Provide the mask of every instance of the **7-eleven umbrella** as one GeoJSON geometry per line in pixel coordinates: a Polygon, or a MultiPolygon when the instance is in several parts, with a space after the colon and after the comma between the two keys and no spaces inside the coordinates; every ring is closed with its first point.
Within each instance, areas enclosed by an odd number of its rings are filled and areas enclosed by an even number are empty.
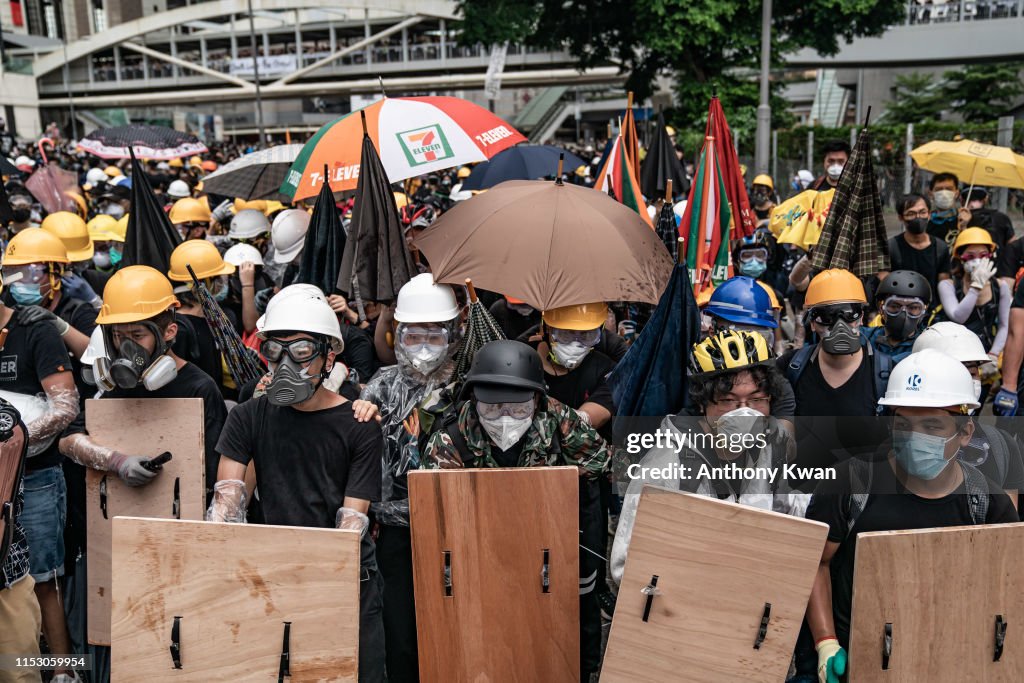
{"type": "MultiPolygon", "coordinates": [[[[508,123],[480,106],[459,98],[432,96],[385,98],[360,110],[365,114],[368,134],[378,152],[389,180],[394,182],[459,165],[483,161],[527,139],[508,123]]],[[[362,130],[359,112],[354,112],[323,126],[303,147],[281,186],[281,192],[297,200],[315,196],[324,181],[323,168],[327,164],[331,189],[336,192],[356,189],[360,169],[362,130]]]]}
{"type": "MultiPolygon", "coordinates": [[[[715,146],[721,143],[709,135],[705,140],[695,178],[691,186],[688,203],[680,224],[680,233],[685,238],[686,262],[696,294],[713,284],[717,285],[729,277],[729,230],[732,215],[726,193],[726,186],[718,160],[715,146]]],[[[732,144],[728,140],[723,144],[732,144]]]]}

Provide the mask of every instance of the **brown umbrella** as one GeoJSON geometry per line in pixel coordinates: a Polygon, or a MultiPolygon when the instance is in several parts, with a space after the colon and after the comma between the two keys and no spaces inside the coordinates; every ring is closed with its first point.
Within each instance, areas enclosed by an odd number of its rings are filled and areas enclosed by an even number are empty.
{"type": "Polygon", "coordinates": [[[444,214],[416,240],[416,245],[428,258],[435,281],[459,285],[470,277],[478,287],[518,298],[541,311],[562,306],[601,301],[624,301],[657,302],[671,275],[673,263],[656,232],[642,220],[636,212],[595,189],[546,181],[508,181],[456,206],[444,214]]]}

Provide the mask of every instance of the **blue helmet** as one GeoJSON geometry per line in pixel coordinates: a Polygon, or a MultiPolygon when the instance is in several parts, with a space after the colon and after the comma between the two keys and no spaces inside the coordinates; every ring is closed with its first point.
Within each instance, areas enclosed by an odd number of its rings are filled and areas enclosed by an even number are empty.
{"type": "Polygon", "coordinates": [[[725,281],[715,289],[704,311],[712,315],[730,322],[746,325],[773,328],[777,327],[770,297],[763,287],[753,278],[745,276],[736,276],[725,281]]]}

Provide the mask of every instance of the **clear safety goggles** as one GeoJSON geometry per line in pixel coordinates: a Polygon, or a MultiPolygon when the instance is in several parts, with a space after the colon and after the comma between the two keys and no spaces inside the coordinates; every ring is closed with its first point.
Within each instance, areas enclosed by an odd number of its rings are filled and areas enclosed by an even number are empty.
{"type": "Polygon", "coordinates": [[[924,315],[927,310],[926,306],[921,299],[914,297],[907,298],[894,296],[889,296],[883,303],[882,308],[886,315],[895,316],[905,312],[909,318],[919,318],[924,315]]]}
{"type": "Polygon", "coordinates": [[[410,326],[400,325],[398,331],[398,341],[408,351],[414,353],[426,347],[442,347],[448,344],[449,336],[447,328],[440,327],[410,326]]]}
{"type": "Polygon", "coordinates": [[[5,284],[9,285],[19,282],[26,284],[40,284],[48,281],[49,269],[47,265],[42,263],[34,263],[31,264],[3,266],[1,273],[5,284]]]}
{"type": "Polygon", "coordinates": [[[286,353],[295,363],[305,363],[311,361],[323,352],[324,348],[323,343],[308,339],[298,339],[290,341],[283,341],[271,338],[263,341],[260,347],[260,354],[270,362],[279,362],[286,353]]]}
{"type": "Polygon", "coordinates": [[[741,249],[738,254],[739,261],[743,262],[747,262],[754,260],[766,261],[768,258],[768,250],[762,247],[762,248],[741,249]]]}
{"type": "Polygon", "coordinates": [[[578,342],[583,345],[589,347],[596,346],[600,340],[601,334],[601,327],[591,330],[568,330],[552,327],[550,330],[550,337],[552,342],[562,344],[568,344],[574,342],[578,342]]]}
{"type": "Polygon", "coordinates": [[[508,416],[519,419],[523,419],[531,416],[534,411],[534,401],[532,398],[522,402],[508,403],[486,403],[481,401],[477,401],[477,413],[482,418],[490,420],[494,420],[498,419],[502,416],[508,416]]]}

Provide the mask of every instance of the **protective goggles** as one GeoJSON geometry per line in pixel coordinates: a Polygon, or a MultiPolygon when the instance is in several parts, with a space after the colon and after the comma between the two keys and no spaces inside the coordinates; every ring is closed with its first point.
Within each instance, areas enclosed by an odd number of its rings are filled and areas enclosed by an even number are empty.
{"type": "Polygon", "coordinates": [[[863,311],[861,307],[847,306],[842,306],[838,307],[818,307],[811,309],[808,313],[808,320],[815,323],[828,327],[830,327],[835,324],[840,320],[850,324],[860,321],[863,316],[863,311]]]}
{"type": "Polygon", "coordinates": [[[269,362],[280,362],[285,354],[296,363],[307,363],[326,351],[326,345],[321,341],[316,341],[309,339],[298,339],[290,341],[283,341],[271,338],[262,341],[260,348],[261,355],[269,362]]]}
{"type": "Polygon", "coordinates": [[[481,401],[477,401],[477,412],[480,417],[489,420],[495,420],[503,416],[508,416],[519,419],[523,419],[531,416],[534,411],[534,401],[532,398],[526,401],[513,403],[486,403],[481,401]]]}
{"type": "Polygon", "coordinates": [[[8,285],[18,282],[26,284],[40,284],[47,281],[49,274],[49,268],[46,264],[40,263],[34,263],[30,264],[3,266],[2,271],[3,282],[8,285]]]}
{"type": "Polygon", "coordinates": [[[990,252],[982,252],[973,254],[967,253],[963,254],[958,257],[962,262],[967,262],[979,259],[991,259],[994,255],[990,252]]]}
{"type": "Polygon", "coordinates": [[[578,342],[583,345],[589,347],[593,347],[600,341],[601,333],[601,328],[597,328],[592,330],[568,330],[556,328],[550,328],[550,338],[552,342],[562,344],[568,344],[574,342],[578,342]]]}
{"type": "Polygon", "coordinates": [[[418,326],[402,326],[398,330],[398,342],[410,352],[416,352],[425,347],[442,347],[448,344],[449,334],[446,328],[439,327],[435,328],[418,326]]]}
{"type": "Polygon", "coordinates": [[[738,254],[738,257],[741,262],[747,262],[754,260],[766,261],[768,258],[768,250],[762,247],[762,248],[741,249],[738,254]]]}
{"type": "Polygon", "coordinates": [[[886,315],[895,316],[905,312],[909,318],[919,318],[925,314],[927,308],[921,299],[915,297],[909,298],[904,298],[893,296],[889,296],[883,303],[882,309],[886,315]]]}

